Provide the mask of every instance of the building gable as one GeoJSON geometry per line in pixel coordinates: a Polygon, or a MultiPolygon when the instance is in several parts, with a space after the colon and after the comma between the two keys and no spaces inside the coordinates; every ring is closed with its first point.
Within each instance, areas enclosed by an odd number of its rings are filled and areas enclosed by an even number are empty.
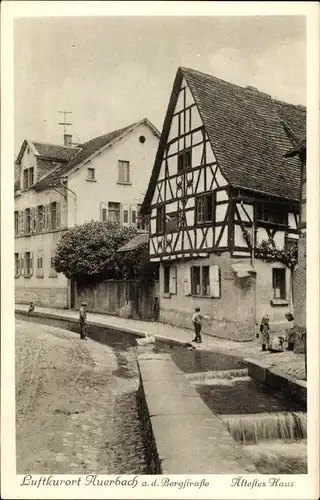
{"type": "Polygon", "coordinates": [[[162,255],[164,259],[168,255],[178,256],[196,252],[203,253],[217,247],[226,249],[228,242],[228,229],[225,224],[227,209],[223,218],[219,218],[222,212],[222,204],[228,205],[227,182],[219,166],[196,103],[185,78],[176,83],[166,120],[166,129],[162,134],[167,136],[167,140],[158,154],[156,159],[159,163],[159,174],[155,184],[151,205],[152,207],[150,225],[151,234],[150,245],[151,256],[162,255]],[[163,227],[159,232],[159,214],[162,210],[163,227]],[[213,228],[213,222],[216,218],[216,212],[219,219],[217,228],[213,228]]]}

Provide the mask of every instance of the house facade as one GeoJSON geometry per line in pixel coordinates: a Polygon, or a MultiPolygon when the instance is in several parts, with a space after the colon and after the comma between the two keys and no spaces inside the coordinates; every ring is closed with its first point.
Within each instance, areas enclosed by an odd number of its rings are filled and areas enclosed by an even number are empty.
{"type": "Polygon", "coordinates": [[[139,228],[139,212],[159,141],[159,132],[146,118],[134,124],[89,141],[74,148],[36,143],[24,141],[16,162],[15,199],[15,288],[16,302],[27,303],[32,300],[37,304],[59,307],[72,307],[72,284],[61,274],[56,273],[52,266],[56,246],[63,232],[75,225],[94,220],[103,220],[112,219],[123,225],[135,225],[139,228]]]}
{"type": "Polygon", "coordinates": [[[160,263],[160,320],[184,327],[191,327],[191,316],[196,306],[211,319],[203,325],[203,331],[219,336],[239,340],[253,338],[256,322],[268,312],[272,326],[277,327],[285,320],[285,313],[292,308],[292,271],[281,261],[262,258],[265,245],[277,251],[294,244],[298,237],[299,197],[299,165],[295,158],[285,161],[284,154],[292,145],[291,136],[305,131],[305,109],[277,101],[253,88],[243,88],[194,70],[179,68],[175,80],[150,181],[142,209],[150,218],[150,259],[160,263]]]}
{"type": "Polygon", "coordinates": [[[301,175],[300,208],[299,231],[298,256],[298,264],[294,272],[293,279],[294,312],[295,324],[299,334],[306,332],[307,325],[306,318],[306,260],[307,242],[306,207],[306,198],[307,192],[306,188],[307,184],[306,163],[306,140],[304,140],[295,147],[290,150],[286,155],[287,158],[298,157],[301,164],[301,175]]]}

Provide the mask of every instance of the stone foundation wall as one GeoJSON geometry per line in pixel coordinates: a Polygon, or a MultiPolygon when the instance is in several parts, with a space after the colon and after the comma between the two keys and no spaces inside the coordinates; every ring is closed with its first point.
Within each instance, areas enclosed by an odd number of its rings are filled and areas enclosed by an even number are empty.
{"type": "Polygon", "coordinates": [[[68,292],[67,288],[39,288],[15,287],[15,302],[19,304],[29,304],[32,300],[35,305],[40,305],[45,307],[62,308],[67,307],[68,301],[68,292]]]}

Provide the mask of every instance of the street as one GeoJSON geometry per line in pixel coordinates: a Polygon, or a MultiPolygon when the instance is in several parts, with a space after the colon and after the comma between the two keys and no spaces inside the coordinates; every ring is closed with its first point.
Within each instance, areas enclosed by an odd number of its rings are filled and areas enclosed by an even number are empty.
{"type": "Polygon", "coordinates": [[[135,392],[138,386],[138,375],[133,353],[127,352],[122,353],[127,363],[125,374],[118,370],[117,356],[111,348],[91,340],[84,342],[74,333],[55,327],[16,320],[16,414],[17,474],[60,474],[58,473],[80,474],[95,473],[99,474],[145,473],[144,450],[135,401],[135,392]]]}

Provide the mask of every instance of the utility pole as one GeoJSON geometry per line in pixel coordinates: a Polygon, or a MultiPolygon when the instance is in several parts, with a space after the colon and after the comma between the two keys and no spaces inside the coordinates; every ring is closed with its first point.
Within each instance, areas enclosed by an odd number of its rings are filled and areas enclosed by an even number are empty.
{"type": "Polygon", "coordinates": [[[63,134],[64,141],[64,145],[67,146],[71,146],[72,144],[72,135],[67,133],[67,126],[71,126],[72,124],[71,122],[67,122],[67,114],[72,114],[72,112],[64,110],[65,111],[59,111],[57,112],[64,115],[64,120],[63,122],[59,122],[59,126],[60,125],[64,127],[64,136],[63,134]]]}

